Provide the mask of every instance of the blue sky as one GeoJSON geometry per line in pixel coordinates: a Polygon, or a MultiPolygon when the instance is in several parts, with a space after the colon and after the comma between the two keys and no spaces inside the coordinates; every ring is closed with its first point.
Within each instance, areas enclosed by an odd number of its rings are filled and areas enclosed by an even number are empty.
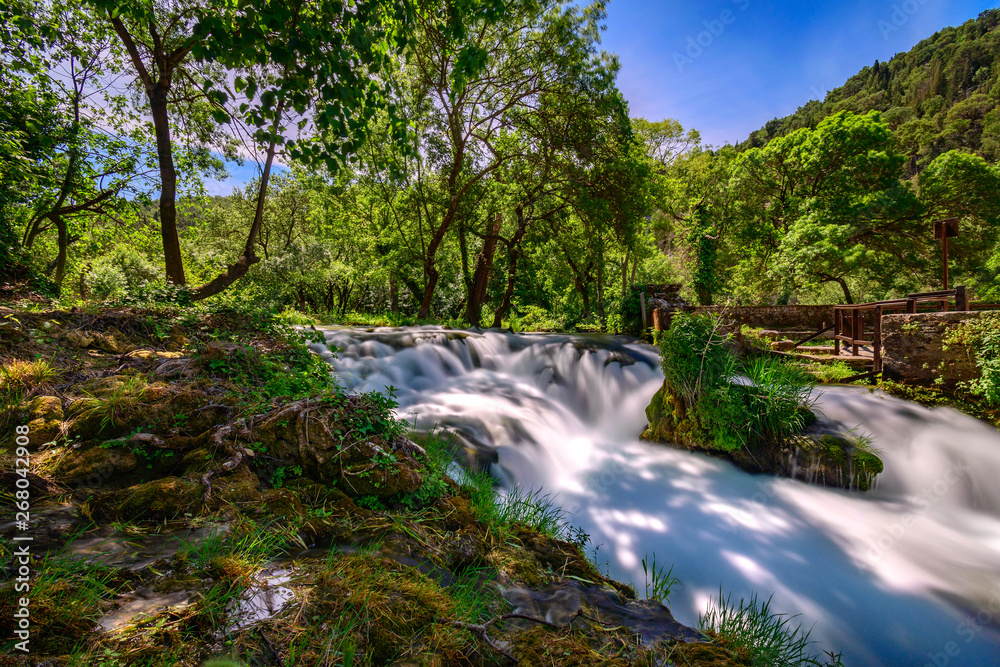
{"type": "Polygon", "coordinates": [[[905,51],[943,27],[958,25],[999,4],[994,0],[852,0],[828,2],[780,0],[685,0],[610,0],[603,48],[620,56],[619,87],[630,103],[631,115],[654,120],[673,118],[702,132],[705,141],[714,145],[738,142],[772,118],[790,114],[810,99],[821,98],[863,67],[905,51]]]}
{"type": "MultiPolygon", "coordinates": [[[[828,2],[781,0],[611,0],[602,47],[620,57],[619,87],[629,101],[631,114],[653,120],[676,118],[686,127],[698,128],[707,144],[737,143],[772,118],[788,115],[810,99],[819,99],[864,67],[906,51],[941,28],[957,25],[998,4],[996,0],[852,0],[828,2]]],[[[249,160],[243,167],[229,165],[230,179],[205,183],[210,194],[228,195],[233,187],[254,178],[257,165],[249,160]]]]}

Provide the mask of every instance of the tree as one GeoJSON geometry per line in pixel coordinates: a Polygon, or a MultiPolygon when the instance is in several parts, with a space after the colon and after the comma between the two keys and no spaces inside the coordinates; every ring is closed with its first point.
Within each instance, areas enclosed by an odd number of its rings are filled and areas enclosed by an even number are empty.
{"type": "MultiPolygon", "coordinates": [[[[194,298],[205,298],[226,289],[259,260],[254,251],[273,161],[280,146],[292,158],[332,168],[356,149],[368,121],[378,109],[388,109],[385,81],[378,74],[407,44],[410,27],[421,6],[400,0],[365,0],[346,7],[340,0],[303,1],[260,0],[250,3],[184,0],[177,2],[122,3],[118,0],[90,0],[118,37],[148,105],[156,143],[161,185],[160,220],[167,279],[178,285],[186,282],[177,228],[174,130],[182,141],[232,150],[232,138],[220,129],[236,119],[249,129],[253,142],[264,154],[256,210],[240,257],[217,277],[194,291],[194,298]],[[228,91],[230,77],[235,85],[228,91]]],[[[496,3],[469,0],[451,5],[447,13],[432,20],[448,38],[461,33],[465,13],[486,9],[484,15],[496,15],[496,3]]],[[[401,123],[395,118],[396,135],[404,133],[401,123]]]]}
{"type": "Polygon", "coordinates": [[[847,304],[854,301],[847,279],[862,274],[880,275],[883,285],[900,263],[911,266],[920,262],[919,249],[922,232],[919,205],[913,192],[901,180],[901,168],[905,159],[897,152],[890,129],[876,112],[860,116],[843,112],[826,117],[815,130],[802,129],[772,141],[766,147],[750,149],[739,156],[734,167],[734,183],[740,199],[746,234],[767,237],[775,253],[769,262],[770,271],[792,288],[802,288],[833,281],[841,287],[847,304]]]}
{"type": "MultiPolygon", "coordinates": [[[[428,155],[429,169],[440,178],[439,187],[420,187],[423,224],[427,232],[421,240],[423,285],[418,317],[427,318],[440,277],[438,254],[453,227],[458,226],[461,257],[469,258],[466,232],[471,228],[460,214],[489,191],[485,183],[508,162],[526,158],[544,142],[536,130],[541,126],[540,117],[570,109],[554,100],[575,96],[593,101],[612,88],[615,63],[604,61],[595,51],[605,4],[599,1],[585,8],[564,7],[561,0],[539,3],[519,0],[508,5],[508,14],[503,24],[478,21],[469,27],[467,40],[453,46],[433,23],[422,22],[413,60],[406,74],[410,87],[418,93],[421,150],[428,155]],[[477,67],[461,69],[466,62],[474,61],[477,67]]],[[[478,302],[482,294],[482,275],[477,282],[472,274],[463,270],[471,300],[478,302]]],[[[496,210],[483,217],[484,226],[495,220],[496,210]]],[[[485,229],[478,234],[484,239],[496,236],[485,229]]],[[[475,317],[475,303],[467,315],[475,317]]]]}
{"type": "Polygon", "coordinates": [[[946,218],[959,217],[961,234],[950,243],[949,255],[955,266],[955,275],[970,278],[987,290],[994,289],[1000,268],[985,260],[991,255],[1000,256],[1000,169],[987,163],[982,157],[958,151],[949,151],[936,158],[919,177],[920,199],[925,211],[924,220],[925,235],[929,237],[932,222],[946,218]]]}

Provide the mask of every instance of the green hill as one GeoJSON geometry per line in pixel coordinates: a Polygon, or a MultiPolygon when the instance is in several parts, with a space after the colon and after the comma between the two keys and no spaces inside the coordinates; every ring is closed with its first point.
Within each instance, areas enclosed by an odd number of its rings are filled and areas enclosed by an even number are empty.
{"type": "Polygon", "coordinates": [[[915,176],[937,156],[953,149],[968,150],[994,163],[1000,155],[1000,9],[990,9],[958,27],[945,28],[919,43],[909,52],[898,54],[887,62],[876,62],[852,77],[842,86],[828,93],[824,101],[811,100],[790,116],[769,121],[740,145],[741,149],[764,146],[772,139],[803,127],[814,128],[825,117],[844,110],[860,114],[873,110],[881,111],[908,158],[906,170],[908,176],[915,176]]]}

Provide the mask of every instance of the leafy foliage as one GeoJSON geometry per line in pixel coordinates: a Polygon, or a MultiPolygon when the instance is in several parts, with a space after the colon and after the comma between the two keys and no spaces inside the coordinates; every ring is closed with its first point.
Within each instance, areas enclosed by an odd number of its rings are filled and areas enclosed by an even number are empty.
{"type": "Polygon", "coordinates": [[[1000,408],[1000,314],[991,313],[979,318],[967,320],[948,333],[944,340],[945,345],[962,344],[973,354],[980,373],[979,377],[962,384],[973,395],[982,397],[989,405],[1000,408]]]}
{"type": "Polygon", "coordinates": [[[799,369],[782,360],[761,356],[739,360],[730,347],[730,337],[717,316],[706,314],[677,314],[669,330],[660,337],[661,362],[668,388],[683,399],[689,415],[717,449],[728,451],[744,448],[751,450],[761,445],[780,443],[806,426],[810,416],[811,379],[799,369]]]}

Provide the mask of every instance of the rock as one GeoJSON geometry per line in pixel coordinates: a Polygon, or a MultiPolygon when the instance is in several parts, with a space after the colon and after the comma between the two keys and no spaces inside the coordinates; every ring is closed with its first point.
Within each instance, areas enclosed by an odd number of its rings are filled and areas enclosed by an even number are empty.
{"type": "Polygon", "coordinates": [[[796,346],[796,342],[788,339],[781,340],[776,340],[772,342],[770,346],[772,350],[786,352],[793,350],[796,346]]]}
{"type": "Polygon", "coordinates": [[[94,341],[94,335],[84,331],[71,330],[65,333],[63,337],[64,341],[70,346],[82,349],[89,347],[94,341]]]}
{"type": "Polygon", "coordinates": [[[836,423],[820,421],[806,429],[801,435],[795,438],[789,460],[788,476],[810,483],[831,487],[866,491],[870,489],[876,476],[883,472],[883,462],[863,440],[850,433],[847,429],[836,423]]]}
{"type": "Polygon", "coordinates": [[[121,482],[122,478],[134,472],[139,466],[138,458],[132,453],[117,447],[106,448],[95,446],[84,449],[71,450],[62,457],[54,467],[52,475],[70,488],[94,488],[107,485],[112,482],[121,482]]]}
{"type": "Polygon", "coordinates": [[[62,421],[64,417],[61,400],[57,397],[49,396],[38,396],[30,401],[27,408],[32,420],[36,419],[62,421]]]}
{"type": "Polygon", "coordinates": [[[90,508],[92,512],[98,512],[124,520],[130,520],[139,518],[162,519],[170,519],[195,509],[200,506],[204,493],[204,488],[199,482],[189,478],[166,477],[160,479],[129,487],[95,499],[90,508]]]}
{"type": "Polygon", "coordinates": [[[169,378],[180,377],[190,378],[195,376],[199,370],[191,358],[182,358],[180,359],[171,359],[159,365],[153,372],[156,377],[165,379],[169,378]]]}
{"type": "Polygon", "coordinates": [[[164,351],[160,351],[145,349],[137,349],[125,355],[128,358],[134,358],[154,361],[164,359],[177,359],[183,357],[182,353],[178,352],[164,351]]]}
{"type": "MultiPolygon", "coordinates": [[[[701,633],[676,621],[667,607],[653,600],[635,601],[626,601],[613,589],[595,586],[588,587],[577,581],[566,581],[538,590],[515,587],[503,589],[501,594],[514,608],[515,613],[546,620],[558,626],[565,626],[575,619],[580,612],[596,612],[601,621],[608,627],[622,626],[641,638],[643,645],[650,647],[664,641],[699,642],[704,640],[701,633]]],[[[513,621],[525,628],[535,627],[527,621],[513,621]]]]}
{"type": "Polygon", "coordinates": [[[35,419],[28,422],[29,434],[29,449],[35,450],[44,445],[54,442],[61,434],[62,421],[58,420],[35,419]]]}

